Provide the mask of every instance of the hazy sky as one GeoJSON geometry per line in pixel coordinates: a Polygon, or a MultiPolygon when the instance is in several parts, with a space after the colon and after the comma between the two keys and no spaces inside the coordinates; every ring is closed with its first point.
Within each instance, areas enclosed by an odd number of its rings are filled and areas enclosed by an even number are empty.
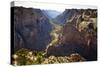
{"type": "Polygon", "coordinates": [[[14,6],[19,6],[28,7],[37,8],[51,10],[55,10],[61,12],[62,12],[66,9],[76,8],[79,9],[88,9],[86,8],[96,9],[98,7],[94,6],[91,6],[87,5],[89,6],[85,5],[70,5],[57,3],[49,3],[45,2],[41,3],[42,2],[38,2],[24,1],[15,1],[14,4],[14,6]]]}

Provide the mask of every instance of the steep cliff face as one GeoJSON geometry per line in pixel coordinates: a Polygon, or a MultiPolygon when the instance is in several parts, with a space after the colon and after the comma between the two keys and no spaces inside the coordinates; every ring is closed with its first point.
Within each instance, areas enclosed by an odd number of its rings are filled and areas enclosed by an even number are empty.
{"type": "Polygon", "coordinates": [[[58,45],[52,46],[49,47],[47,52],[48,56],[51,55],[60,56],[69,54],[74,53],[78,53],[84,57],[88,60],[96,60],[97,58],[97,24],[96,26],[97,22],[97,10],[95,9],[67,9],[69,10],[65,10],[63,14],[65,15],[61,15],[65,18],[62,20],[67,19],[63,22],[65,23],[62,30],[62,35],[59,35],[59,39],[60,37],[59,41],[60,43],[56,44],[58,45]]]}
{"type": "Polygon", "coordinates": [[[15,51],[21,48],[25,48],[35,50],[33,49],[38,50],[44,50],[46,46],[46,44],[47,46],[50,40],[50,36],[49,33],[51,30],[51,24],[49,22],[48,18],[46,18],[46,17],[42,12],[40,9],[29,8],[19,7],[12,7],[14,10],[14,44],[15,42],[14,47],[14,49],[15,51]]]}
{"type": "Polygon", "coordinates": [[[87,17],[87,19],[89,18],[84,15],[86,13],[88,16],[91,12],[91,17],[96,17],[97,16],[96,13],[97,15],[96,9],[90,10],[92,9],[65,9],[65,10],[62,14],[58,15],[55,19],[58,23],[63,24],[67,23],[66,22],[70,21],[74,18],[75,20],[75,16],[78,20],[83,20],[82,18],[83,16],[86,20],[87,17]]]}
{"type": "Polygon", "coordinates": [[[66,23],[66,21],[71,19],[74,15],[79,13],[79,11],[75,9],[66,9],[62,14],[58,15],[55,19],[58,23],[62,24],[62,25],[66,23]]]}

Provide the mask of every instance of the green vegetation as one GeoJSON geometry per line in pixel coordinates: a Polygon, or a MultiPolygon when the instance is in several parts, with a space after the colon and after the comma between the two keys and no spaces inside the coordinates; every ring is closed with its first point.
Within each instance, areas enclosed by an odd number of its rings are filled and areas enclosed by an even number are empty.
{"type": "Polygon", "coordinates": [[[49,46],[57,45],[58,41],[59,34],[60,36],[61,34],[62,26],[55,21],[54,20],[50,20],[50,22],[52,25],[52,30],[50,34],[52,38],[52,40],[49,45],[51,45],[49,46]]]}
{"type": "Polygon", "coordinates": [[[16,62],[18,63],[12,63],[15,65],[24,65],[37,64],[41,64],[41,63],[44,59],[44,57],[43,52],[33,51],[31,51],[27,49],[22,48],[22,49],[19,50],[13,55],[14,61],[13,62],[17,61],[16,62]],[[18,56],[16,58],[14,56],[18,56]]]}
{"type": "Polygon", "coordinates": [[[19,50],[12,56],[14,60],[13,63],[13,65],[25,65],[38,64],[47,64],[60,63],[72,62],[76,62],[79,61],[77,62],[81,61],[85,61],[85,59],[83,58],[78,54],[77,53],[69,55],[70,56],[58,57],[52,56],[46,57],[46,56],[45,52],[37,51],[31,51],[27,49],[22,48],[22,49],[19,50]]]}

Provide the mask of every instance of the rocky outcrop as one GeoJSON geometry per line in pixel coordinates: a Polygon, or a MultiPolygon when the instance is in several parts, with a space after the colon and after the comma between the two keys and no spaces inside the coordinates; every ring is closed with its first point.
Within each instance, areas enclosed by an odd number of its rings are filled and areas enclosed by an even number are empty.
{"type": "Polygon", "coordinates": [[[42,63],[43,64],[50,64],[59,63],[63,63],[76,62],[82,62],[87,60],[83,58],[83,57],[76,53],[72,53],[74,54],[71,54],[67,56],[61,56],[55,57],[57,56],[51,56],[45,59],[42,63]]]}
{"type": "Polygon", "coordinates": [[[46,57],[44,53],[45,52],[42,52],[38,51],[40,52],[35,51],[31,51],[27,49],[22,49],[18,50],[13,56],[12,54],[13,61],[12,59],[13,63],[11,64],[16,65],[26,65],[39,64],[49,64],[62,63],[76,62],[82,62],[87,60],[85,59],[80,55],[78,53],[74,53],[64,56],[52,56],[46,57]]]}
{"type": "Polygon", "coordinates": [[[19,7],[12,7],[12,8],[14,11],[14,51],[15,51],[21,48],[25,48],[33,50],[44,50],[48,44],[50,40],[50,36],[49,33],[51,30],[51,24],[49,22],[48,18],[44,15],[40,9],[29,8],[19,7]]]}
{"type": "Polygon", "coordinates": [[[62,35],[61,35],[59,40],[61,43],[54,46],[50,46],[47,51],[47,55],[49,56],[52,55],[59,56],[63,56],[73,53],[78,53],[88,60],[97,60],[97,30],[96,32],[97,28],[97,20],[96,22],[97,18],[97,10],[95,9],[67,9],[69,10],[65,10],[63,14],[64,14],[64,19],[62,20],[67,19],[63,22],[65,23],[62,30],[62,35]]]}
{"type": "Polygon", "coordinates": [[[77,17],[75,18],[79,18],[79,20],[83,20],[82,17],[86,18],[85,17],[87,16],[83,14],[91,15],[91,17],[97,17],[97,10],[96,9],[90,10],[92,9],[65,9],[65,11],[61,14],[56,17],[55,20],[59,23],[63,25],[64,24],[70,20],[70,22],[73,18],[77,17]]]}
{"type": "Polygon", "coordinates": [[[58,15],[55,19],[58,23],[63,25],[64,23],[65,25],[66,21],[71,20],[74,15],[79,13],[80,10],[72,9],[66,9],[62,14],[58,15]]]}

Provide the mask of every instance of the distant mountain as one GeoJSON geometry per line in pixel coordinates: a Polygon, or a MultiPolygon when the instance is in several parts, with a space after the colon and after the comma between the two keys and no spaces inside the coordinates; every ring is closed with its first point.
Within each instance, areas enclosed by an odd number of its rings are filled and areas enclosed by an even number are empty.
{"type": "Polygon", "coordinates": [[[59,15],[60,14],[62,13],[55,10],[42,10],[42,11],[44,14],[45,15],[49,18],[52,19],[59,15]]]}

